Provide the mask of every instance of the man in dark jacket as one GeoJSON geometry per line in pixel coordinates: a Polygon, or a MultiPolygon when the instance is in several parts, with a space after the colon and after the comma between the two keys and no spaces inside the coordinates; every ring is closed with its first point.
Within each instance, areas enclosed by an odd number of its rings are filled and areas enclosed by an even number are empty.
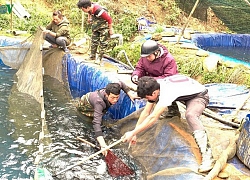
{"type": "MultiPolygon", "coordinates": [[[[105,148],[107,146],[103,137],[103,133],[101,127],[102,120],[102,116],[106,113],[110,106],[111,106],[117,103],[119,99],[121,89],[129,96],[132,101],[139,97],[134,92],[129,89],[123,82],[119,81],[118,83],[110,83],[107,85],[105,89],[101,89],[93,92],[90,92],[85,95],[83,95],[77,104],[77,110],[79,111],[83,114],[89,117],[93,117],[93,126],[97,140],[99,143],[101,148],[105,148]]],[[[106,155],[107,151],[103,153],[106,155]]]]}
{"type": "Polygon", "coordinates": [[[107,49],[108,43],[108,39],[113,33],[112,23],[112,19],[108,13],[106,9],[95,3],[93,3],[89,0],[80,0],[77,4],[78,8],[82,10],[83,12],[88,13],[88,22],[92,24],[91,50],[90,59],[91,60],[95,60],[95,64],[100,64],[103,56],[107,49]],[[97,49],[100,44],[100,50],[98,59],[96,59],[96,57],[97,49]]]}
{"type": "MultiPolygon", "coordinates": [[[[168,51],[166,47],[157,43],[156,41],[152,40],[148,40],[142,44],[141,49],[141,57],[138,62],[133,72],[131,77],[131,81],[136,84],[140,78],[144,76],[148,76],[152,77],[157,80],[162,79],[166,77],[178,74],[177,65],[175,60],[173,57],[168,51]]],[[[179,110],[177,105],[174,101],[171,106],[168,107],[168,111],[161,115],[161,118],[168,117],[177,116],[181,117],[180,116],[179,110]]]]}

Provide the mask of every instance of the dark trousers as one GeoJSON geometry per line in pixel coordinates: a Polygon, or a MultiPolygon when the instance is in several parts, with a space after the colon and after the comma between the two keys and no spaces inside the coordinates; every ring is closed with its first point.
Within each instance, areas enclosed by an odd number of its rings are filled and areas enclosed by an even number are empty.
{"type": "Polygon", "coordinates": [[[65,37],[57,37],[57,38],[49,34],[46,34],[45,36],[45,40],[52,44],[55,44],[62,47],[64,51],[66,49],[67,49],[66,45],[67,46],[66,42],[67,38],[65,37]]]}

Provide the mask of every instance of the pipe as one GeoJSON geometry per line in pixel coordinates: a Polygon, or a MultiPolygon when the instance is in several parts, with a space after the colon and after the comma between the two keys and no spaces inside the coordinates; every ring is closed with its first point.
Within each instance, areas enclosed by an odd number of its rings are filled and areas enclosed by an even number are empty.
{"type": "Polygon", "coordinates": [[[135,70],[135,69],[132,65],[129,59],[128,58],[127,54],[126,54],[125,50],[121,50],[118,54],[117,57],[122,53],[123,53],[127,61],[127,62],[132,69],[135,70]]]}
{"type": "Polygon", "coordinates": [[[118,38],[119,40],[118,46],[119,45],[123,45],[123,38],[122,34],[114,34],[110,36],[111,39],[118,38]]]}
{"type": "Polygon", "coordinates": [[[13,8],[13,12],[21,19],[25,18],[26,19],[30,18],[31,15],[29,14],[21,4],[20,2],[14,2],[16,3],[12,3],[14,4],[13,8]]]}
{"type": "Polygon", "coordinates": [[[13,31],[13,33],[15,36],[23,34],[27,34],[27,31],[13,31]]]}

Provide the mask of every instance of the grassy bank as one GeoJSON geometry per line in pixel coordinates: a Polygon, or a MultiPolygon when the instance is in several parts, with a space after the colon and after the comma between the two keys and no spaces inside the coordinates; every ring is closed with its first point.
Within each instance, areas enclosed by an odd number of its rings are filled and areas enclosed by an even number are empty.
{"type": "MultiPolygon", "coordinates": [[[[135,44],[135,41],[139,36],[137,29],[136,18],[148,12],[155,15],[158,21],[160,26],[170,26],[183,25],[189,13],[190,9],[180,6],[181,0],[177,1],[173,0],[157,0],[146,6],[147,1],[141,0],[135,3],[134,1],[127,0],[115,1],[117,0],[109,1],[102,0],[98,2],[104,6],[107,7],[113,19],[113,25],[115,32],[123,35],[125,44],[115,48],[109,53],[112,57],[117,58],[125,63],[128,63],[124,57],[117,57],[120,50],[125,50],[132,64],[135,65],[139,59],[141,42],[135,44]]],[[[226,64],[219,64],[217,70],[214,72],[205,72],[203,66],[204,57],[200,57],[196,56],[194,50],[182,49],[177,45],[165,43],[171,53],[177,61],[180,73],[185,74],[197,79],[202,83],[228,83],[244,84],[250,87],[250,78],[248,68],[241,66],[230,67],[226,64]]],[[[51,12],[56,9],[60,9],[71,22],[71,33],[72,37],[81,31],[83,21],[83,26],[86,30],[87,24],[86,19],[86,14],[82,17],[82,13],[76,6],[77,1],[63,0],[48,0],[40,1],[36,0],[32,1],[28,0],[23,0],[22,4],[31,16],[29,19],[19,19],[17,16],[13,15],[12,26],[14,30],[21,30],[28,31],[29,34],[34,34],[38,26],[44,26],[51,21],[51,12]]],[[[220,8],[224,2],[225,9],[232,8],[235,1],[231,0],[226,3],[223,1],[212,1],[211,0],[202,2],[215,11],[219,7],[218,13],[231,15],[228,11],[222,11],[220,8]]],[[[11,35],[5,32],[10,29],[10,14],[1,14],[0,19],[2,35],[11,35]]],[[[193,28],[196,30],[203,30],[207,27],[198,19],[192,19],[189,26],[196,24],[193,28]]],[[[235,8],[250,14],[246,11],[242,10],[243,3],[238,2],[235,8]]],[[[192,5],[196,1],[192,0],[187,1],[192,5]]],[[[5,4],[5,0],[0,0],[0,4],[5,4]]],[[[218,24],[214,23],[215,29],[217,29],[218,24]]],[[[232,24],[235,29],[240,27],[232,24]]],[[[237,13],[237,11],[232,12],[232,19],[233,17],[233,13],[237,13]]],[[[227,23],[226,18],[224,23],[227,23]]],[[[232,20],[227,20],[232,23],[232,20]]],[[[245,23],[247,28],[248,23],[245,23]]],[[[243,13],[240,14],[245,16],[243,13]]]]}

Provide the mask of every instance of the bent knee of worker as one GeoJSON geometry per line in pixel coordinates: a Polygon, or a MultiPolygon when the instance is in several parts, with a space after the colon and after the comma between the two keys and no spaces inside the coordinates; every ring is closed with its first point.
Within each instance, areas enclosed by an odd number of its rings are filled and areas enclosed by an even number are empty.
{"type": "Polygon", "coordinates": [[[187,120],[187,121],[191,121],[196,120],[199,118],[200,114],[192,111],[186,111],[185,116],[187,120]]]}
{"type": "Polygon", "coordinates": [[[59,37],[57,38],[56,39],[56,43],[60,45],[66,44],[66,38],[64,37],[59,37]]]}

